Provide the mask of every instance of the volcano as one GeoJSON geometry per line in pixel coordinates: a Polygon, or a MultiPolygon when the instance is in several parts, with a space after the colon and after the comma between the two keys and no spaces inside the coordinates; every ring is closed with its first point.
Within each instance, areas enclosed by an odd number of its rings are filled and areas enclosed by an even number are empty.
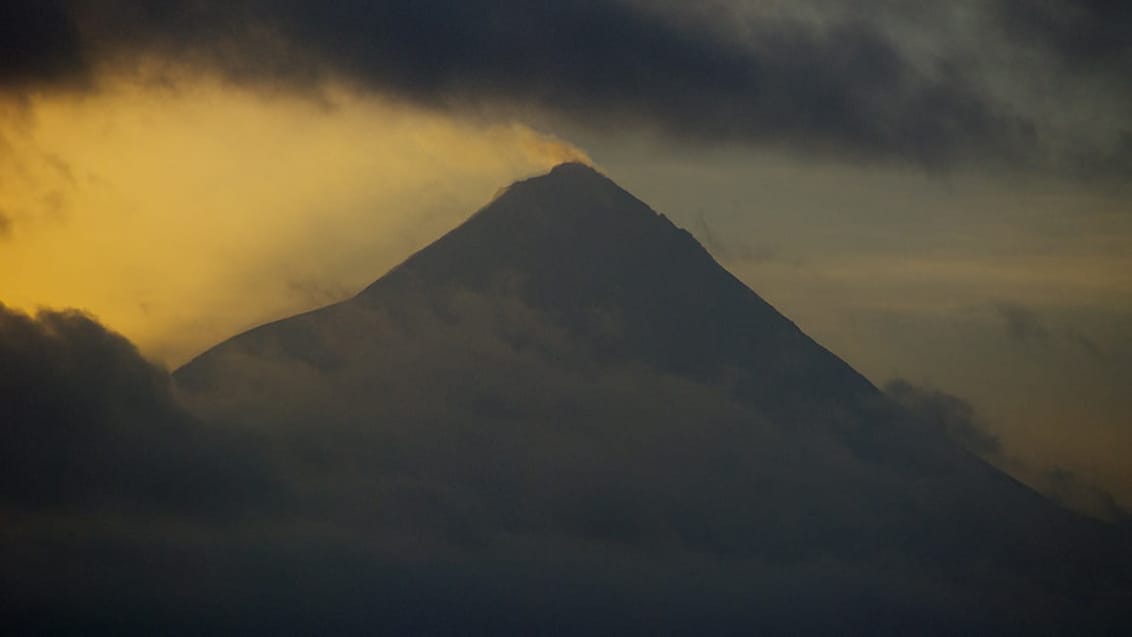
{"type": "Polygon", "coordinates": [[[296,595],[315,616],[400,634],[750,634],[758,632],[904,634],[1103,632],[1128,622],[1129,544],[1114,528],[1063,510],[909,414],[719,265],[694,238],[589,166],[567,164],[511,186],[462,224],[345,302],[252,329],[207,351],[174,373],[177,391],[201,418],[263,438],[290,488],[294,518],[334,527],[332,546],[351,546],[350,576],[298,569],[296,595]]]}

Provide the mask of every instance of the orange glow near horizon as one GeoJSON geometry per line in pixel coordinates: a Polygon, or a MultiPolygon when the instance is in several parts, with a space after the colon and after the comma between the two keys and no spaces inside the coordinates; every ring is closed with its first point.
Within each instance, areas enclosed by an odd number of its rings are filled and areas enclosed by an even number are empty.
{"type": "Polygon", "coordinates": [[[453,225],[490,198],[499,186],[568,160],[590,161],[581,150],[522,125],[480,125],[338,92],[325,100],[262,96],[198,82],[174,89],[121,87],[88,96],[38,96],[0,111],[0,302],[17,308],[74,307],[87,311],[136,342],[146,355],[173,367],[225,337],[257,323],[344,298],[453,225]]]}

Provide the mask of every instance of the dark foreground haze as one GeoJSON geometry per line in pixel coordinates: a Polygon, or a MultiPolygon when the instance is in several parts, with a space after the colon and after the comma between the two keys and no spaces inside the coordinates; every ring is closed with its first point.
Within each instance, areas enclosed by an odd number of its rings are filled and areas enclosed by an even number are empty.
{"type": "Polygon", "coordinates": [[[144,361],[130,343],[81,314],[45,312],[33,317],[0,307],[0,612],[16,634],[230,633],[392,634],[1116,634],[1132,628],[1132,546],[1126,531],[1068,512],[981,460],[944,429],[881,392],[728,273],[690,236],[594,170],[566,163],[546,175],[515,184],[464,223],[347,301],[251,330],[224,342],[169,376],[144,361]]]}

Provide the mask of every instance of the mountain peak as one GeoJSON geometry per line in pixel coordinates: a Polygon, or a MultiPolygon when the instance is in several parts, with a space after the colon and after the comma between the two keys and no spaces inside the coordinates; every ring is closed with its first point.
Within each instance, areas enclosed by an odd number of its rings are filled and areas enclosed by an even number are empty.
{"type": "Polygon", "coordinates": [[[595,315],[620,325],[616,344],[601,344],[662,370],[712,380],[727,370],[749,370],[750,382],[739,382],[736,391],[760,402],[777,403],[784,392],[822,386],[822,392],[837,399],[875,395],[875,389],[842,361],[825,351],[725,269],[689,234],[593,168],[579,163],[559,165],[546,174],[517,182],[459,226],[359,294],[362,304],[379,304],[410,289],[452,289],[513,296],[573,332],[593,337],[595,315]]]}
{"type": "Polygon", "coordinates": [[[656,226],[659,219],[668,227],[672,227],[665,218],[591,166],[577,162],[567,162],[556,166],[547,173],[516,182],[502,191],[498,197],[474,215],[465,225],[502,224],[508,228],[495,231],[549,233],[560,238],[593,239],[599,234],[632,235],[647,232],[646,226],[656,226]]]}
{"type": "Polygon", "coordinates": [[[592,166],[581,162],[572,161],[556,165],[547,173],[519,182],[537,186],[555,185],[589,189],[612,189],[621,190],[621,188],[608,177],[592,166]]]}
{"type": "Polygon", "coordinates": [[[503,272],[515,272],[563,275],[563,263],[582,262],[579,271],[598,280],[617,275],[634,256],[651,261],[670,251],[670,243],[675,241],[689,248],[702,250],[691,237],[598,171],[582,163],[570,162],[556,166],[547,173],[513,183],[461,225],[405,262],[401,267],[433,281],[445,280],[482,286],[503,272]]]}
{"type": "Polygon", "coordinates": [[[590,165],[576,161],[569,161],[554,166],[547,175],[571,178],[581,178],[598,177],[602,179],[607,179],[603,174],[590,165]]]}

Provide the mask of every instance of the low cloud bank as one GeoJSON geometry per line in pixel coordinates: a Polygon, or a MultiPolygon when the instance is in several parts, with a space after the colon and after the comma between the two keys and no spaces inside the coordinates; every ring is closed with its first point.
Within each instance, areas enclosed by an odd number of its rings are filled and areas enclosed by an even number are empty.
{"type": "MultiPolygon", "coordinates": [[[[450,290],[409,294],[398,304],[345,303],[220,347],[212,365],[181,371],[175,390],[164,372],[143,360],[129,343],[78,312],[0,313],[0,394],[6,439],[18,441],[4,450],[0,584],[8,617],[30,631],[186,632],[257,629],[359,633],[497,634],[501,632],[749,634],[750,630],[823,634],[854,626],[885,632],[1077,628],[1079,632],[1116,624],[1124,594],[1114,587],[1099,593],[1073,573],[1095,562],[1086,539],[1107,536],[1055,511],[1039,515],[1047,535],[1082,542],[1073,560],[1028,566],[1025,557],[1044,554],[1009,519],[1030,525],[1045,508],[1025,495],[970,507],[951,499],[949,484],[987,485],[978,465],[952,464],[952,456],[906,447],[930,429],[914,429],[894,442],[816,423],[776,424],[719,387],[602,357],[589,340],[510,296],[450,290]],[[914,455],[904,464],[891,459],[896,452],[914,455]],[[948,524],[958,510],[967,527],[948,524]]],[[[594,317],[606,335],[618,322],[594,317]]]]}

